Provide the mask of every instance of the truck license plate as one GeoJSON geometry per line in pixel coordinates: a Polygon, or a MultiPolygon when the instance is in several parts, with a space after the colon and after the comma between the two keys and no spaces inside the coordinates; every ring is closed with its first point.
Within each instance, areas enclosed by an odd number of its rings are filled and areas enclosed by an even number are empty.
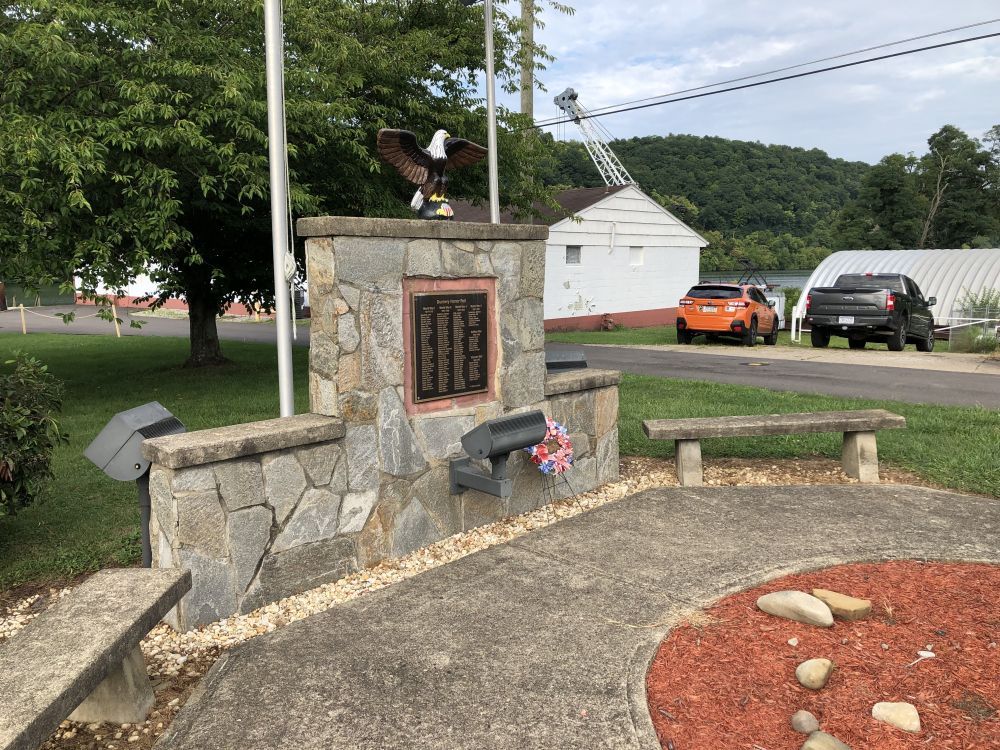
{"type": "Polygon", "coordinates": [[[700,308],[700,312],[713,313],[717,311],[717,307],[713,306],[701,306],[700,308]]]}
{"type": "Polygon", "coordinates": [[[838,322],[841,324],[855,324],[855,316],[839,316],[838,322]]]}

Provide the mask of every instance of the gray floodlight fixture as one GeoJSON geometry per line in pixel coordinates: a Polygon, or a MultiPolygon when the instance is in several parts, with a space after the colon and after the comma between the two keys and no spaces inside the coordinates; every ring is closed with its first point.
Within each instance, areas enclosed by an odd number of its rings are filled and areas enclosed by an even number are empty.
{"type": "Polygon", "coordinates": [[[187,432],[185,426],[170,412],[157,402],[151,402],[116,414],[112,418],[85,450],[84,455],[108,476],[119,481],[135,481],[138,488],[142,535],[143,566],[151,566],[151,550],[149,536],[150,504],[149,487],[149,461],[142,456],[141,445],[146,439],[187,432]]]}
{"type": "Polygon", "coordinates": [[[462,445],[469,457],[451,460],[450,465],[450,494],[461,494],[470,488],[502,498],[509,498],[512,493],[512,482],[507,476],[507,462],[510,452],[536,445],[544,439],[547,431],[547,419],[541,411],[533,411],[487,421],[464,435],[461,439],[462,445]],[[472,459],[490,460],[492,473],[488,476],[469,465],[472,459]]]}

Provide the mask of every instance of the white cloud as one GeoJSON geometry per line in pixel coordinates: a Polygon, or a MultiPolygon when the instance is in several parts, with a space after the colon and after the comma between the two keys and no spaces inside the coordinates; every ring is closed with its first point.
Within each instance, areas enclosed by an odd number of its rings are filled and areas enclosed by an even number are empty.
{"type": "MultiPolygon", "coordinates": [[[[536,36],[558,57],[541,76],[549,91],[536,97],[536,118],[557,116],[551,97],[570,85],[579,91],[582,104],[592,109],[747,75],[998,16],[995,0],[967,0],[950,6],[945,16],[938,0],[914,0],[874,3],[869,0],[801,0],[794,4],[760,0],[692,0],[676,2],[569,0],[578,11],[571,17],[544,10],[546,28],[536,36]]],[[[985,123],[1000,122],[995,105],[995,82],[1000,76],[1000,38],[864,65],[807,78],[608,117],[602,123],[618,137],[677,132],[708,134],[825,149],[836,156],[874,161],[893,151],[923,151],[927,137],[947,121],[979,136],[985,123]]],[[[998,23],[868,53],[862,58],[998,30],[998,23]]]]}

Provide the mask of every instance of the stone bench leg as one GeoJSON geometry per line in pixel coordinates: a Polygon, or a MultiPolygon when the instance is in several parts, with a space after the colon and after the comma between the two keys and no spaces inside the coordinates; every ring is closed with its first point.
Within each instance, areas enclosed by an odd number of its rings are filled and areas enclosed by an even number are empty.
{"type": "Polygon", "coordinates": [[[844,432],[842,455],[842,464],[844,472],[850,477],[858,480],[863,483],[876,483],[880,481],[878,469],[878,460],[876,435],[874,431],[844,432]]]}
{"type": "Polygon", "coordinates": [[[100,683],[69,717],[70,720],[85,723],[106,722],[116,724],[135,724],[144,722],[154,702],[154,696],[146,670],[144,658],[140,649],[137,645],[126,659],[100,683]]]}
{"type": "Polygon", "coordinates": [[[675,449],[676,471],[681,486],[703,486],[703,473],[700,440],[696,439],[675,440],[675,449]]]}

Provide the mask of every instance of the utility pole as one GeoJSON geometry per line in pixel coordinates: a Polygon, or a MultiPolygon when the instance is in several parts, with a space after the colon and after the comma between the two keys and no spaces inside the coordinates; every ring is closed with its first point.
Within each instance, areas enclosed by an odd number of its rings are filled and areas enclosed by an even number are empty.
{"type": "Polygon", "coordinates": [[[287,153],[285,131],[283,36],[281,4],[280,0],[265,0],[264,7],[269,159],[270,175],[273,274],[275,289],[275,307],[277,343],[280,417],[294,415],[294,401],[291,338],[292,331],[289,284],[285,274],[285,258],[289,245],[287,174],[287,153]]]}
{"type": "Polygon", "coordinates": [[[527,115],[533,122],[534,118],[533,110],[534,92],[533,80],[534,76],[533,49],[533,40],[535,13],[534,0],[521,0],[521,19],[523,27],[521,38],[522,59],[520,77],[520,110],[522,114],[527,115]]]}

